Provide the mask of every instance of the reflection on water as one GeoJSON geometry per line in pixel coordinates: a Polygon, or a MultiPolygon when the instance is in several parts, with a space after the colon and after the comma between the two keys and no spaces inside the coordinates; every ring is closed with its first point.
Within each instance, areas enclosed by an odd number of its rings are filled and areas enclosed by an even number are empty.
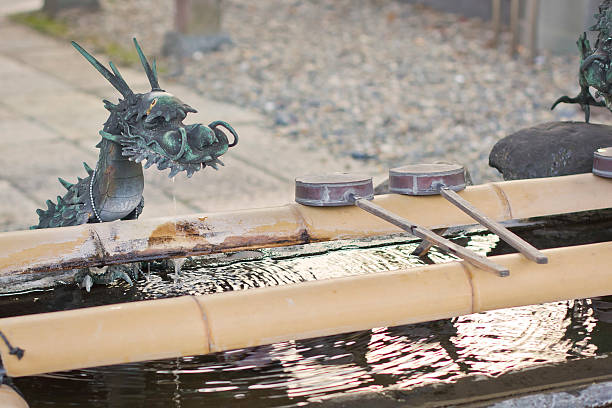
{"type": "MultiPolygon", "coordinates": [[[[591,300],[552,303],[487,312],[452,319],[394,327],[381,327],[370,330],[306,340],[288,342],[209,355],[73,371],[19,379],[15,381],[32,407],[77,405],[95,407],[160,407],[231,406],[268,407],[300,406],[329,396],[396,385],[404,388],[451,381],[470,375],[497,376],[511,370],[521,369],[540,364],[591,356],[612,351],[609,324],[601,321],[596,314],[591,300]]],[[[174,296],[181,294],[201,294],[287,284],[312,280],[369,273],[421,265],[423,261],[409,254],[417,247],[417,242],[401,242],[396,239],[312,245],[303,247],[257,251],[186,261],[177,283],[172,277],[174,265],[161,274],[155,264],[149,279],[140,281],[131,289],[119,284],[111,288],[95,287],[89,295],[69,287],[0,299],[1,316],[88,306],[113,302],[174,296]]],[[[488,235],[462,235],[455,240],[484,255],[497,245],[497,236],[488,235]]],[[[429,258],[436,262],[447,262],[452,258],[433,249],[429,258]]]]}
{"type": "Polygon", "coordinates": [[[247,406],[251,407],[294,406],[321,398],[348,392],[379,389],[395,384],[406,388],[415,386],[452,381],[465,376],[478,374],[496,376],[508,371],[546,363],[593,355],[610,350],[609,337],[601,345],[591,335],[597,324],[587,301],[579,302],[561,302],[482,313],[448,320],[365,331],[301,341],[294,341],[210,355],[73,371],[15,380],[31,406],[64,406],[70,402],[93,407],[116,406],[166,407],[217,406],[247,406]]]}

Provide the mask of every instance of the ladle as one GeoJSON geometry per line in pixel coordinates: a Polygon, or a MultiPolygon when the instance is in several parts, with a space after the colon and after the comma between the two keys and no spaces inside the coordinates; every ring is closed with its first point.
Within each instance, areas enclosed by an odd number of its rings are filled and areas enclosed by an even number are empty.
{"type": "Polygon", "coordinates": [[[592,173],[598,176],[606,178],[612,178],[612,147],[607,147],[598,149],[594,152],[592,173]]]}
{"type": "Polygon", "coordinates": [[[497,222],[489,218],[456,192],[465,189],[466,185],[464,167],[457,164],[415,164],[396,168],[389,170],[389,192],[408,195],[432,195],[439,194],[482,225],[486,227],[529,259],[539,264],[544,264],[548,262],[547,257],[540,251],[497,222]]]}
{"type": "Polygon", "coordinates": [[[432,243],[450,253],[457,256],[478,267],[495,272],[502,276],[509,276],[509,269],[492,262],[488,259],[450,241],[421,226],[405,219],[369,201],[374,197],[373,178],[357,174],[345,173],[331,173],[333,174],[303,176],[296,178],[295,199],[299,204],[324,207],[331,206],[345,206],[354,205],[405,230],[418,237],[432,243]]]}

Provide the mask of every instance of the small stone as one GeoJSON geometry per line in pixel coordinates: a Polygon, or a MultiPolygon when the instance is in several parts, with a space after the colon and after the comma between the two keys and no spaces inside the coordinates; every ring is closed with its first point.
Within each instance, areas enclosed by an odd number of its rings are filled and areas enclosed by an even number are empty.
{"type": "Polygon", "coordinates": [[[276,112],[275,121],[275,125],[280,126],[287,126],[291,124],[293,124],[297,122],[297,118],[295,116],[284,111],[278,111],[276,112]]]}
{"type": "Polygon", "coordinates": [[[364,152],[356,151],[354,151],[350,154],[353,159],[360,160],[368,160],[375,159],[376,157],[376,155],[371,154],[364,152]]]}

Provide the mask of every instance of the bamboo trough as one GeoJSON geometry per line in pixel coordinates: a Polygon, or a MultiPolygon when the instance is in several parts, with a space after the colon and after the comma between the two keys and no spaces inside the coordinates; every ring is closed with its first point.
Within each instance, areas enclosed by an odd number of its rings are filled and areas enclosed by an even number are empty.
{"type": "Polygon", "coordinates": [[[484,271],[462,261],[380,273],[202,296],[186,296],[0,319],[0,328],[12,345],[25,349],[22,359],[10,354],[6,344],[0,341],[0,353],[8,375],[15,377],[88,367],[203,354],[292,340],[316,337],[386,326],[394,326],[446,318],[495,309],[612,294],[612,277],[608,267],[612,261],[612,242],[544,250],[550,263],[537,264],[518,254],[490,257],[494,261],[511,269],[513,274],[502,280],[490,271],[484,271]]]}
{"type": "MultiPolygon", "coordinates": [[[[86,367],[203,354],[282,341],[329,335],[381,326],[393,326],[446,318],[494,309],[569,299],[612,294],[612,278],[606,271],[612,257],[612,242],[546,250],[549,264],[535,264],[519,253],[490,258],[514,272],[501,285],[498,276],[463,262],[455,262],[361,276],[203,296],[188,296],[0,319],[0,329],[12,344],[25,350],[23,359],[11,354],[7,344],[0,342],[0,354],[8,375],[16,377],[86,367]]],[[[355,207],[319,208],[291,204],[279,207],[186,217],[82,225],[76,227],[0,233],[0,279],[6,281],[17,277],[73,268],[142,260],[373,236],[401,232],[398,228],[355,207]]],[[[611,180],[586,174],[552,178],[509,181],[469,187],[460,194],[492,218],[499,221],[607,208],[612,200],[611,180]]],[[[471,224],[472,219],[441,196],[416,197],[384,194],[375,198],[375,203],[402,216],[418,214],[421,223],[432,228],[471,224]]]]}
{"type": "MultiPolygon", "coordinates": [[[[174,257],[179,257],[343,239],[352,239],[398,233],[402,230],[355,207],[319,208],[290,204],[277,207],[221,213],[194,215],[183,217],[114,222],[58,228],[0,233],[0,287],[25,290],[33,279],[52,280],[54,276],[69,278],[69,273],[57,275],[57,271],[75,268],[174,257]]],[[[499,182],[468,187],[459,194],[495,221],[500,221],[608,208],[612,202],[611,180],[588,174],[581,174],[559,177],[499,182]]],[[[375,197],[374,203],[402,217],[413,218],[418,214],[419,223],[429,229],[472,224],[472,219],[441,196],[414,197],[389,194],[375,197]]]]}

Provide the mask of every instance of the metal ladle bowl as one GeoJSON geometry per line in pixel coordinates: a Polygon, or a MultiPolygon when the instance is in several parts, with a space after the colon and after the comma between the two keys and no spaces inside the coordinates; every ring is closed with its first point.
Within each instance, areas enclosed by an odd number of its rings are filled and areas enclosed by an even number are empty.
{"type": "Polygon", "coordinates": [[[334,206],[345,206],[354,205],[401,228],[406,231],[435,245],[481,268],[493,271],[502,276],[506,276],[510,273],[507,268],[494,263],[490,260],[452,242],[419,225],[409,221],[379,206],[371,201],[374,195],[373,183],[371,177],[348,173],[334,173],[321,175],[311,175],[296,178],[295,201],[304,205],[321,207],[334,206]]]}

